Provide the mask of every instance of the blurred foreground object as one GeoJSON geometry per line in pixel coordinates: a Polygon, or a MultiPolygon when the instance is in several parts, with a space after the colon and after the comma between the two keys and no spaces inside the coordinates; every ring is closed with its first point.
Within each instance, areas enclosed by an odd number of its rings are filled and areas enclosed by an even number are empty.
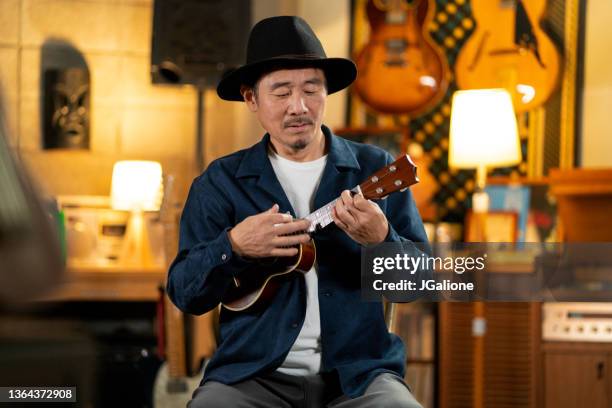
{"type": "Polygon", "coordinates": [[[11,155],[7,142],[8,137],[2,112],[0,108],[0,308],[28,301],[40,296],[58,284],[64,272],[64,265],[55,216],[47,210],[39,198],[33,185],[19,164],[11,155]]]}

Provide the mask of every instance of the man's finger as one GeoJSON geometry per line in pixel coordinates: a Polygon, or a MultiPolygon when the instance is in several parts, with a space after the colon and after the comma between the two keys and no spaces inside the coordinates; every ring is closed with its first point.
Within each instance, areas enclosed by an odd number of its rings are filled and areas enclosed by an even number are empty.
{"type": "Polygon", "coordinates": [[[348,231],[348,226],[343,222],[338,217],[336,209],[334,208],[332,212],[332,218],[335,224],[340,228],[346,232],[348,231]]]}
{"type": "Polygon", "coordinates": [[[296,248],[274,248],[270,253],[271,256],[276,257],[282,257],[293,256],[298,254],[298,249],[296,248]]]}
{"type": "Polygon", "coordinates": [[[272,240],[272,244],[276,247],[285,247],[308,243],[312,238],[307,234],[300,234],[298,235],[293,235],[277,237],[272,240]]]}
{"type": "Polygon", "coordinates": [[[343,203],[339,200],[337,200],[335,208],[337,217],[339,218],[341,222],[345,224],[348,228],[352,228],[356,223],[356,221],[352,214],[349,213],[343,203]]]}
{"type": "Polygon", "coordinates": [[[270,214],[278,213],[279,208],[278,204],[274,204],[271,208],[263,213],[270,214]]]}
{"type": "Polygon", "coordinates": [[[353,197],[353,203],[355,208],[360,211],[367,211],[372,208],[370,203],[374,204],[372,202],[368,202],[361,193],[357,194],[353,197]]]}
{"type": "Polygon", "coordinates": [[[291,222],[293,219],[291,215],[289,214],[281,214],[278,213],[274,214],[270,214],[266,215],[266,218],[262,222],[266,224],[280,225],[291,222]]]}
{"type": "Polygon", "coordinates": [[[302,231],[306,231],[310,225],[310,221],[306,220],[295,220],[295,221],[283,223],[275,224],[274,234],[278,236],[291,234],[295,232],[302,231]]]}
{"type": "Polygon", "coordinates": [[[347,210],[351,207],[353,206],[353,198],[349,190],[344,190],[341,194],[341,199],[347,210]]]}

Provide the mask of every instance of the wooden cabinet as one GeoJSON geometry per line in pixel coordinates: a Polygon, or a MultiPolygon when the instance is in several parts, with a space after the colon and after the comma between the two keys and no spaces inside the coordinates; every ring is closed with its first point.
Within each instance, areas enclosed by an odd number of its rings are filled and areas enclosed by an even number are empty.
{"type": "Polygon", "coordinates": [[[544,347],[544,374],[545,408],[572,408],[577,407],[600,408],[612,408],[612,344],[564,343],[547,343],[544,347]]]}
{"type": "Polygon", "coordinates": [[[156,302],[161,298],[160,289],[165,283],[167,273],[165,267],[152,267],[122,266],[118,265],[110,266],[101,266],[86,264],[69,263],[63,284],[46,295],[40,300],[51,301],[126,301],[156,302]]]}
{"type": "Polygon", "coordinates": [[[483,407],[490,408],[539,407],[538,398],[538,378],[540,326],[540,303],[503,302],[475,303],[440,303],[439,320],[440,369],[439,374],[440,396],[438,405],[442,408],[472,408],[483,407]],[[481,338],[472,334],[473,319],[480,314],[486,320],[486,332],[481,338]]]}

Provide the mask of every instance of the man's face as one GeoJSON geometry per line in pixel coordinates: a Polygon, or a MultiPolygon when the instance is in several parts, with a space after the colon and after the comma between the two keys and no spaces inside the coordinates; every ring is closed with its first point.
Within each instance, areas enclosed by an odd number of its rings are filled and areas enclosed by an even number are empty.
{"type": "Polygon", "coordinates": [[[327,94],[324,74],[322,70],[315,68],[306,68],[304,69],[290,69],[274,71],[261,77],[256,87],[256,91],[248,90],[243,94],[250,110],[256,113],[263,128],[269,133],[274,144],[280,145],[292,151],[302,150],[321,134],[321,126],[324,114],[327,94]]]}

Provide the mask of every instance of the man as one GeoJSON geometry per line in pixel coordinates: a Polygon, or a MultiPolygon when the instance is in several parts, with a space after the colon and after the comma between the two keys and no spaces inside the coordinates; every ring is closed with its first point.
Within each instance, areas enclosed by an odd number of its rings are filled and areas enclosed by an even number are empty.
{"type": "Polygon", "coordinates": [[[308,242],[308,220],[299,219],[341,195],[334,208],[333,224],[313,234],[317,251],[317,264],[308,273],[283,280],[278,291],[265,307],[250,308],[239,312],[220,309],[220,345],[206,368],[202,385],[194,392],[190,407],[407,407],[420,407],[403,381],[405,354],[400,338],[387,332],[381,303],[360,301],[360,250],[362,246],[401,241],[426,242],[426,235],[410,192],[396,193],[378,205],[348,191],[380,168],[394,160],[389,154],[375,147],[349,142],[335,136],[322,124],[327,95],[347,87],[357,77],[353,61],[339,58],[327,58],[319,41],[306,22],[297,17],[284,16],[265,19],[254,26],[249,37],[246,64],[223,78],[217,89],[219,96],[225,100],[243,101],[256,116],[267,133],[259,144],[214,161],[192,184],[181,220],[179,252],[169,271],[168,292],[174,303],[186,313],[202,314],[218,306],[228,288],[260,258],[289,256],[297,254],[296,244],[308,242]]]}

